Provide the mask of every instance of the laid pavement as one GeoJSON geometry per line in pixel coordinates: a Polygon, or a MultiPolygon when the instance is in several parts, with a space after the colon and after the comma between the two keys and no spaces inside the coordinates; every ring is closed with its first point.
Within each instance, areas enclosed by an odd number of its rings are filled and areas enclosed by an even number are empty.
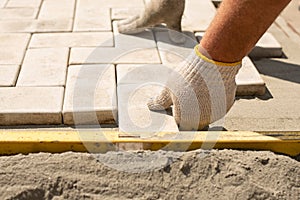
{"type": "MultiPolygon", "coordinates": [[[[127,18],[139,12],[144,5],[144,0],[0,0],[0,125],[5,128],[9,126],[26,125],[33,128],[37,125],[51,125],[65,127],[76,125],[101,123],[113,127],[121,126],[121,130],[127,131],[140,130],[155,131],[157,125],[159,130],[176,131],[177,127],[172,117],[163,113],[150,113],[144,103],[160,89],[155,85],[145,85],[150,74],[157,73],[153,69],[166,66],[171,69],[187,55],[202,36],[216,12],[216,8],[210,0],[186,0],[186,6],[182,24],[187,39],[184,44],[175,44],[170,41],[166,30],[159,28],[151,29],[135,35],[127,35],[119,34],[116,25],[116,20],[127,18]],[[149,71],[137,70],[141,66],[149,71]]],[[[300,36],[298,28],[299,20],[295,17],[300,15],[297,3],[292,2],[258,43],[249,56],[244,59],[242,68],[236,79],[238,84],[237,101],[226,117],[224,127],[229,130],[296,130],[300,128],[299,118],[300,58],[300,36]]]]}

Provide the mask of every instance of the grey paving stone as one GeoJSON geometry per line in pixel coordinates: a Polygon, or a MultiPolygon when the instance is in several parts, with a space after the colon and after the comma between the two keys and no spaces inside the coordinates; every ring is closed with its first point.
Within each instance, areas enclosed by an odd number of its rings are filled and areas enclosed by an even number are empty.
{"type": "Polygon", "coordinates": [[[119,129],[121,132],[132,133],[146,133],[168,132],[178,132],[178,128],[176,123],[173,117],[164,113],[154,112],[149,110],[147,106],[147,101],[152,97],[156,95],[161,91],[162,87],[158,87],[157,85],[131,84],[121,84],[117,86],[118,98],[118,105],[119,125],[119,129]]]}
{"type": "Polygon", "coordinates": [[[0,87],[13,86],[15,85],[17,77],[18,77],[19,71],[20,66],[18,65],[0,65],[0,75],[1,73],[0,80],[0,87]]]}
{"type": "Polygon", "coordinates": [[[127,64],[134,63],[132,64],[147,63],[154,63],[158,64],[161,63],[158,53],[157,49],[155,48],[133,49],[109,48],[91,48],[80,47],[76,48],[71,48],[71,51],[69,64],[89,64],[104,63],[123,64],[127,64]]]}
{"type": "Polygon", "coordinates": [[[16,65],[20,65],[23,59],[24,54],[30,38],[30,34],[21,34],[7,33],[1,34],[0,32],[0,64],[6,65],[9,64],[16,65]]]}
{"type": "Polygon", "coordinates": [[[109,8],[103,8],[104,3],[102,1],[88,0],[78,0],[77,2],[75,18],[74,27],[74,31],[111,31],[112,29],[111,27],[110,10],[109,8]]]}
{"type": "Polygon", "coordinates": [[[40,7],[42,0],[9,0],[6,6],[7,8],[12,7],[23,7],[21,8],[28,7],[32,7],[36,8],[40,7]]]}
{"type": "Polygon", "coordinates": [[[8,87],[6,88],[0,88],[0,97],[1,101],[0,108],[0,125],[16,125],[37,124],[41,125],[54,124],[62,124],[62,113],[61,115],[63,97],[64,89],[63,87],[8,87]]]}
{"type": "Polygon", "coordinates": [[[84,124],[111,124],[116,123],[117,112],[116,93],[115,69],[113,65],[83,65],[69,66],[68,70],[68,74],[63,111],[64,124],[73,124],[77,125],[84,124]]]}
{"type": "Polygon", "coordinates": [[[185,5],[185,9],[184,14],[182,20],[182,26],[183,30],[194,31],[205,31],[209,25],[216,13],[216,9],[211,1],[212,0],[200,0],[202,1],[196,0],[186,0],[185,5]]]}
{"type": "Polygon", "coordinates": [[[27,50],[24,60],[17,83],[17,86],[64,86],[65,84],[67,65],[69,52],[69,48],[42,48],[40,49],[31,49],[27,50]]]}
{"type": "Polygon", "coordinates": [[[4,8],[0,9],[0,19],[2,20],[6,20],[23,19],[35,19],[37,15],[38,11],[38,9],[34,8],[26,7],[28,8],[4,8]]]}
{"type": "Polygon", "coordinates": [[[114,45],[113,36],[112,32],[75,32],[71,33],[41,33],[33,34],[29,47],[32,48],[57,47],[89,47],[108,46],[112,47],[114,45]]]}

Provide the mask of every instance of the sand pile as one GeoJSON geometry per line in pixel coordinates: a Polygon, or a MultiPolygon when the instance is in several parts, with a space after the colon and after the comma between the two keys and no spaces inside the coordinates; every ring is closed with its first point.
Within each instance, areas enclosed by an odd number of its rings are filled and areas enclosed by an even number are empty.
{"type": "Polygon", "coordinates": [[[4,156],[0,157],[0,199],[17,199],[21,200],[48,199],[105,199],[109,200],[124,199],[189,199],[211,199],[215,200],[234,199],[288,199],[295,200],[300,198],[300,162],[286,156],[276,155],[270,152],[260,152],[225,150],[219,150],[205,151],[199,150],[186,153],[166,152],[162,151],[154,152],[145,151],[133,152],[112,152],[100,155],[93,155],[85,153],[71,153],[55,154],[43,153],[26,155],[4,156]]]}

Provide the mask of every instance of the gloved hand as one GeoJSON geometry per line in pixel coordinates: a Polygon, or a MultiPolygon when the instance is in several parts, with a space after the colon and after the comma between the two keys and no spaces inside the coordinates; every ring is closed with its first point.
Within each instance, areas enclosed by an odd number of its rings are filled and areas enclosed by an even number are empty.
{"type": "Polygon", "coordinates": [[[177,32],[181,32],[181,20],[184,10],[185,0],[145,0],[145,9],[138,15],[132,17],[128,19],[122,20],[118,22],[118,32],[126,34],[133,34],[141,32],[148,28],[164,23],[170,31],[169,32],[170,38],[173,42],[180,43],[184,42],[184,38],[177,32]]]}
{"type": "Polygon", "coordinates": [[[207,58],[198,51],[198,45],[197,45],[187,59],[174,69],[169,78],[165,88],[156,98],[152,99],[147,103],[150,110],[162,110],[168,108],[173,104],[173,115],[176,121],[179,126],[180,130],[200,130],[225,116],[225,115],[232,106],[234,102],[236,89],[235,77],[241,66],[241,62],[231,63],[226,63],[216,62],[207,58]]]}

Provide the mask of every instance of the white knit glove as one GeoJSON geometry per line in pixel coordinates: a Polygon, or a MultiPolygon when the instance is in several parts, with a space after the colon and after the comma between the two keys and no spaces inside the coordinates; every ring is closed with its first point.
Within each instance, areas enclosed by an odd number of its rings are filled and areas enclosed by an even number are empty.
{"type": "Polygon", "coordinates": [[[118,29],[119,33],[128,34],[133,34],[141,32],[148,28],[164,23],[169,30],[169,35],[171,40],[176,43],[183,43],[186,38],[181,36],[183,35],[177,32],[181,32],[181,21],[184,10],[185,0],[145,0],[145,7],[140,14],[124,20],[118,21],[118,29]]]}
{"type": "Polygon", "coordinates": [[[241,66],[241,62],[231,63],[226,63],[216,62],[207,58],[198,51],[198,44],[185,61],[179,64],[170,75],[166,87],[156,98],[152,99],[147,103],[150,110],[161,110],[169,108],[173,103],[173,115],[176,121],[179,126],[180,130],[200,130],[225,116],[225,115],[232,106],[234,102],[236,89],[235,76],[238,72],[241,66]]]}

